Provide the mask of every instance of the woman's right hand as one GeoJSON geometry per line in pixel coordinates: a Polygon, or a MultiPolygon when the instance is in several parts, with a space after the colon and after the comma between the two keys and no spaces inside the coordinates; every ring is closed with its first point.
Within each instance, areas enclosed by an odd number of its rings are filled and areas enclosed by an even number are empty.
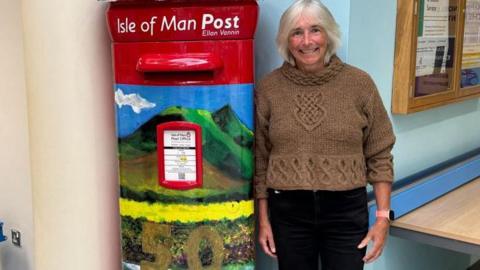
{"type": "Polygon", "coordinates": [[[271,226],[269,222],[260,222],[259,227],[258,239],[261,246],[264,252],[268,255],[274,258],[276,258],[276,251],[271,226]]]}
{"type": "Polygon", "coordinates": [[[268,204],[267,199],[259,199],[258,202],[259,215],[258,216],[259,225],[258,240],[264,252],[271,257],[276,258],[276,250],[272,230],[271,225],[269,221],[268,214],[268,204]]]}

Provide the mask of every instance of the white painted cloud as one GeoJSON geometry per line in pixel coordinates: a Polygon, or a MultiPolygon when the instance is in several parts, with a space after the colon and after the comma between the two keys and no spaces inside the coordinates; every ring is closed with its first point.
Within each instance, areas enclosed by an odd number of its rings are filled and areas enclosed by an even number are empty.
{"type": "Polygon", "coordinates": [[[139,95],[134,93],[135,94],[126,94],[126,96],[120,88],[119,87],[115,93],[115,101],[119,108],[122,108],[122,106],[131,106],[132,110],[136,113],[138,114],[144,109],[154,108],[157,105],[154,103],[152,103],[143,98],[139,95]]]}
{"type": "Polygon", "coordinates": [[[124,263],[126,262],[122,263],[124,268],[122,269],[131,270],[140,270],[140,266],[138,265],[126,263],[124,263]]]}

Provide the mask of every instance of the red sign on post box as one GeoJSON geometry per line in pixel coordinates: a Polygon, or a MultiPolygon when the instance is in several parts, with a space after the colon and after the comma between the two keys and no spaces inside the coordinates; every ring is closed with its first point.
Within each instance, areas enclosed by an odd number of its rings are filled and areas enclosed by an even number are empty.
{"type": "Polygon", "coordinates": [[[161,124],[157,126],[157,142],[158,170],[159,184],[165,187],[173,189],[190,189],[202,186],[202,140],[201,127],[194,123],[178,121],[174,121],[161,124]]]}
{"type": "Polygon", "coordinates": [[[229,40],[250,39],[254,33],[258,11],[257,4],[253,1],[222,1],[220,9],[218,3],[214,4],[202,3],[202,1],[192,1],[188,3],[179,1],[166,1],[160,4],[153,2],[140,5],[132,5],[127,2],[111,6],[107,15],[112,37],[117,42],[167,41],[176,40],[188,41],[193,40],[229,40]]]}

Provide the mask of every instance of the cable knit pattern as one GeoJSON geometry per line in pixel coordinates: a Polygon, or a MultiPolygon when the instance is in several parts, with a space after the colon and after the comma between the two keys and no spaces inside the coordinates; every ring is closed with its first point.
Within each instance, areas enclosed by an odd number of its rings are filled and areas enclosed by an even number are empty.
{"type": "Polygon", "coordinates": [[[369,183],[393,181],[393,165],[391,152],[395,139],[390,121],[374,83],[365,72],[344,63],[334,55],[330,63],[317,74],[306,73],[286,63],[262,79],[257,86],[255,93],[256,107],[255,164],[255,197],[260,198],[267,198],[267,187],[288,190],[298,189],[321,190],[348,190],[363,186],[369,183]]]}
{"type": "Polygon", "coordinates": [[[270,184],[279,184],[284,187],[292,184],[290,179],[302,179],[310,185],[315,185],[317,181],[321,181],[322,189],[334,189],[340,185],[348,189],[352,184],[356,186],[365,184],[360,179],[365,178],[364,172],[365,166],[363,155],[357,155],[355,156],[340,156],[336,157],[326,156],[277,156],[269,160],[269,174],[267,178],[276,181],[270,184]],[[347,179],[350,181],[343,181],[347,179]]]}
{"type": "Polygon", "coordinates": [[[309,131],[314,129],[319,126],[322,120],[325,115],[325,109],[321,106],[322,100],[322,96],[320,92],[318,93],[309,93],[297,94],[295,101],[296,105],[294,114],[298,122],[309,131]]]}
{"type": "Polygon", "coordinates": [[[334,78],[337,74],[341,72],[344,67],[344,63],[336,56],[332,56],[328,67],[315,74],[306,73],[285,62],[282,67],[281,71],[285,77],[286,77],[297,84],[306,86],[321,85],[329,81],[334,78]]]}

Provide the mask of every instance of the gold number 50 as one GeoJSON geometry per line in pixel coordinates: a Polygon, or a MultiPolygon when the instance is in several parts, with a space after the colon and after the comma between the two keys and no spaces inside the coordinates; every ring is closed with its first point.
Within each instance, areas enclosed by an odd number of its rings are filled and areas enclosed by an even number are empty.
{"type": "MultiPolygon", "coordinates": [[[[201,226],[191,232],[184,246],[184,251],[187,256],[188,269],[197,270],[220,270],[223,261],[224,249],[222,237],[214,230],[207,226],[201,226]],[[198,253],[200,246],[200,242],[204,239],[210,243],[213,254],[213,257],[211,265],[207,267],[203,267],[198,253]]],[[[172,261],[172,256],[170,252],[171,243],[168,244],[168,247],[158,241],[158,238],[163,237],[171,238],[171,225],[159,224],[149,222],[145,222],[143,226],[142,239],[142,250],[146,253],[155,255],[155,262],[141,261],[141,270],[167,270],[172,261]]]]}

